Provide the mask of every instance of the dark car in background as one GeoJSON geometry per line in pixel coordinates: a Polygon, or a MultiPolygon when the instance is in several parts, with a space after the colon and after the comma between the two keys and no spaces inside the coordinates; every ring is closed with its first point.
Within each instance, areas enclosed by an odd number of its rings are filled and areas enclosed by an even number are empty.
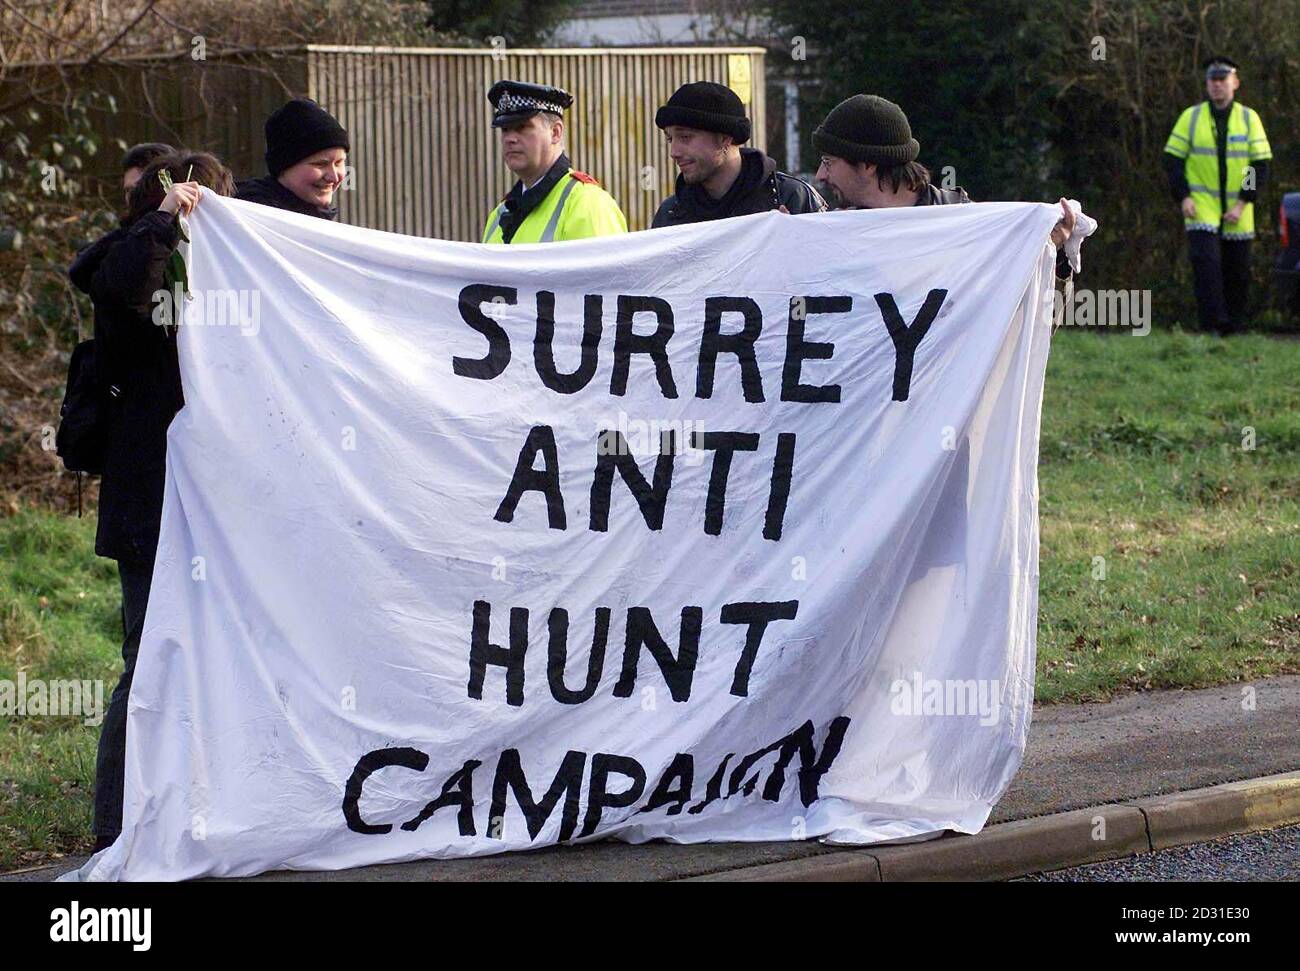
{"type": "Polygon", "coordinates": [[[1283,197],[1279,214],[1280,240],[1281,246],[1273,271],[1275,293],[1278,306],[1283,312],[1300,319],[1300,192],[1288,192],[1283,197]]]}

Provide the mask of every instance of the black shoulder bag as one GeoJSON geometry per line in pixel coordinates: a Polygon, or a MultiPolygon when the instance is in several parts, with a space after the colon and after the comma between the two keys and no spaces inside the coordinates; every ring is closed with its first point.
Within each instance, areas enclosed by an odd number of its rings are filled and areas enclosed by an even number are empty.
{"type": "Polygon", "coordinates": [[[96,351],[96,342],[94,338],[78,342],[71,356],[65,394],[60,410],[60,422],[56,435],[56,451],[67,470],[78,474],[78,515],[81,516],[81,474],[102,475],[107,442],[108,413],[111,399],[121,394],[117,385],[105,385],[100,379],[96,351]]]}

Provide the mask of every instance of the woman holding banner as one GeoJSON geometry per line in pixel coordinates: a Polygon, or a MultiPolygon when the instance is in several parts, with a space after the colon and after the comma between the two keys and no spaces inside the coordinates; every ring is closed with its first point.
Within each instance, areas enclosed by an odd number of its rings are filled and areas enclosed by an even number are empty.
{"type": "Polygon", "coordinates": [[[201,186],[225,196],[234,191],[231,173],[215,156],[205,153],[176,153],[151,163],[129,195],[130,209],[120,239],[96,253],[86,266],[80,260],[72,280],[90,294],[95,310],[96,361],[101,384],[108,389],[105,447],[95,553],[118,561],[123,601],[123,673],[112,695],[102,725],[97,757],[93,831],[96,851],[113,843],[121,828],[127,702],[140,643],[158,541],[163,500],[167,429],[183,401],[176,345],[177,334],[171,301],[158,302],[158,294],[173,295],[184,283],[183,265],[175,255],[184,231],[179,218],[198,204],[201,186]]]}

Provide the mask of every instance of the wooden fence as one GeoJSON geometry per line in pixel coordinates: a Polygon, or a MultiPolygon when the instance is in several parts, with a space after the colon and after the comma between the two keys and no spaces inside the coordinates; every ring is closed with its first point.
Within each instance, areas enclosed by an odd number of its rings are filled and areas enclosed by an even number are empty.
{"type": "Polygon", "coordinates": [[[662,134],[654,125],[654,113],[681,83],[710,79],[733,86],[747,100],[758,141],[764,130],[762,49],[595,49],[508,51],[309,47],[308,52],[308,90],[335,114],[353,138],[354,187],[341,195],[342,214],[347,222],[414,235],[477,241],[487,213],[515,181],[501,158],[498,131],[490,126],[491,110],[485,93],[496,80],[507,78],[557,85],[575,94],[575,103],[566,114],[567,147],[574,166],[595,176],[621,205],[632,229],[647,228],[659,202],[672,191],[675,175],[662,134]]]}
{"type": "MultiPolygon", "coordinates": [[[[660,201],[672,192],[676,173],[653,114],[680,84],[707,79],[729,85],[741,95],[753,123],[755,147],[765,147],[764,51],[760,48],[654,48],[517,50],[307,46],[194,60],[184,55],[93,65],[78,85],[113,94],[119,110],[96,115],[96,127],[128,143],[157,140],[215,152],[241,177],[264,174],[262,125],[267,114],[289,97],[307,95],[327,107],[351,134],[350,187],[338,195],[343,222],[425,237],[477,241],[488,213],[514,181],[502,160],[486,92],[494,81],[507,78],[558,85],[574,93],[576,102],[566,114],[567,147],[574,166],[595,176],[621,205],[632,230],[647,228],[660,201]]],[[[118,152],[110,149],[97,156],[95,175],[114,180],[118,152]]]]}

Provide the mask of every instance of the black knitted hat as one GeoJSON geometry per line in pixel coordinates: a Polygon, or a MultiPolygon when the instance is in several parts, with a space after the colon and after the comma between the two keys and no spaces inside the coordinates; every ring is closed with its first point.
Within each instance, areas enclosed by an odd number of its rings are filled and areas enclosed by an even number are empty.
{"type": "Polygon", "coordinates": [[[330,114],[311,99],[301,98],[289,101],[270,115],[265,123],[266,151],[265,157],[269,172],[273,177],[319,150],[338,147],[350,151],[349,135],[330,114]]]}
{"type": "Polygon", "coordinates": [[[919,153],[919,143],[912,136],[907,118],[898,105],[879,96],[858,94],[843,101],[833,109],[811,136],[815,149],[855,162],[885,164],[901,164],[914,161],[919,153]]]}
{"type": "Polygon", "coordinates": [[[752,127],[739,96],[729,88],[721,84],[705,81],[689,83],[680,87],[656,113],[655,124],[662,129],[674,125],[730,135],[735,143],[742,144],[751,137],[752,127]]]}

